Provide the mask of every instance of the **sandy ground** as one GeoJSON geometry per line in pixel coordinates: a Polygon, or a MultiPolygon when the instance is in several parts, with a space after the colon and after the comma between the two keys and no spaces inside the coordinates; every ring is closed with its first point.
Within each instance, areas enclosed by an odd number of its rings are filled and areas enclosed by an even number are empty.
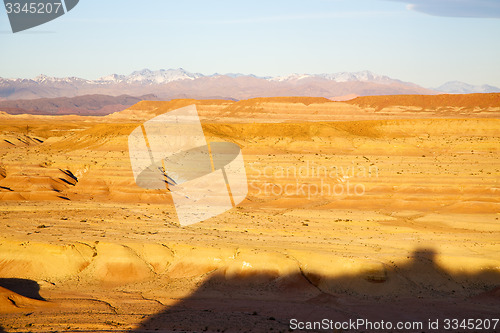
{"type": "Polygon", "coordinates": [[[179,227],[170,195],[162,190],[143,190],[134,184],[127,148],[127,135],[143,121],[194,101],[143,102],[125,111],[105,117],[84,117],[0,116],[0,325],[4,331],[175,331],[244,332],[289,331],[289,320],[312,321],[326,319],[341,321],[361,319],[428,323],[428,319],[497,319],[500,306],[500,159],[500,107],[433,107],[391,106],[383,108],[292,98],[253,101],[196,101],[208,141],[232,141],[242,147],[249,187],[248,197],[235,209],[190,227],[179,227]]]}

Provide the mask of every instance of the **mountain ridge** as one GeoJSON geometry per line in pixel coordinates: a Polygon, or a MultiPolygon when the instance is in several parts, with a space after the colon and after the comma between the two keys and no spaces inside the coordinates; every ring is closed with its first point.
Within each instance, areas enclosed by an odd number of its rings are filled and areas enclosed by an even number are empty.
{"type": "Polygon", "coordinates": [[[216,73],[209,75],[191,72],[182,68],[153,70],[145,69],[134,71],[128,75],[112,74],[93,80],[76,77],[52,77],[42,74],[30,79],[16,78],[12,79],[0,78],[0,100],[10,100],[72,97],[99,94],[117,97],[121,95],[139,96],[153,94],[162,100],[181,98],[210,99],[216,98],[237,100],[260,97],[303,96],[323,97],[335,100],[344,100],[360,96],[414,94],[418,95],[487,93],[500,92],[500,88],[489,85],[473,85],[458,81],[450,81],[436,88],[425,88],[416,84],[367,71],[312,74],[297,73],[281,76],[258,76],[253,74],[231,73],[224,74],[216,73]]]}
{"type": "Polygon", "coordinates": [[[438,87],[434,89],[443,93],[456,94],[480,93],[496,93],[500,92],[500,88],[486,84],[482,85],[474,85],[459,81],[449,81],[438,87]]]}
{"type": "Polygon", "coordinates": [[[306,78],[322,78],[329,81],[342,82],[350,82],[354,81],[369,82],[393,82],[409,83],[383,75],[380,75],[367,70],[355,72],[322,73],[318,74],[294,73],[283,76],[258,76],[253,74],[233,73],[225,73],[227,74],[216,73],[209,75],[189,72],[182,68],[152,70],[145,68],[145,69],[133,71],[130,75],[116,74],[116,73],[103,76],[95,80],[86,79],[72,76],[68,77],[51,77],[44,74],[41,74],[32,79],[20,78],[4,78],[0,77],[0,80],[23,82],[33,81],[38,83],[57,82],[85,82],[89,83],[124,82],[128,83],[137,82],[145,84],[153,84],[168,83],[187,79],[192,80],[204,77],[216,77],[225,76],[233,78],[244,77],[248,77],[278,82],[300,80],[306,78]]]}
{"type": "Polygon", "coordinates": [[[75,77],[55,78],[43,74],[31,79],[10,79],[0,78],[0,99],[7,100],[70,97],[85,95],[98,94],[117,96],[125,94],[135,96],[154,94],[160,99],[187,98],[205,99],[209,98],[236,99],[245,99],[259,97],[300,96],[310,96],[330,98],[335,98],[349,95],[356,96],[400,94],[436,94],[436,91],[421,87],[413,83],[403,81],[367,71],[314,74],[294,74],[274,77],[266,76],[262,77],[251,74],[232,73],[224,74],[215,73],[211,75],[190,72],[182,68],[176,69],[162,69],[154,71],[149,69],[135,71],[128,75],[112,74],[92,80],[75,77]]]}

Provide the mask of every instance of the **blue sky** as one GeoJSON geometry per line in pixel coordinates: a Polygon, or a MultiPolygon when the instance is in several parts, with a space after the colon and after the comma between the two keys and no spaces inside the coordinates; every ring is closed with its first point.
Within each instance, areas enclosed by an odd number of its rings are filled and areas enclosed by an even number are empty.
{"type": "Polygon", "coordinates": [[[91,79],[114,73],[127,74],[137,69],[183,68],[189,71],[206,74],[236,72],[275,76],[293,73],[327,73],[368,70],[428,87],[435,87],[447,81],[458,80],[474,84],[489,84],[500,86],[500,0],[298,0],[238,1],[234,0],[196,1],[145,0],[139,1],[119,0],[80,0],[79,4],[70,12],[56,20],[24,32],[12,34],[5,9],[0,8],[0,77],[31,78],[41,73],[52,76],[76,76],[91,79]]]}

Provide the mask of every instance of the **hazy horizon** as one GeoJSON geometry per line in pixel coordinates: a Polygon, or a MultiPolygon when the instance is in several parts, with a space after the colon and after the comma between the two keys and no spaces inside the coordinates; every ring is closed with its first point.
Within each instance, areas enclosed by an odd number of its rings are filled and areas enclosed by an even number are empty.
{"type": "MultiPolygon", "coordinates": [[[[84,77],[69,76],[63,77],[54,77],[57,79],[74,78],[94,81],[114,75],[122,76],[126,78],[146,70],[155,73],[163,71],[184,71],[191,74],[201,74],[202,77],[210,77],[218,75],[225,75],[232,76],[230,75],[247,76],[254,76],[261,79],[275,79],[279,78],[292,77],[295,75],[311,75],[315,76],[326,75],[334,75],[347,73],[348,74],[358,74],[366,72],[370,73],[376,76],[388,77],[387,76],[382,73],[375,73],[369,70],[363,70],[356,72],[319,73],[289,73],[285,75],[277,76],[264,75],[260,76],[253,73],[242,73],[240,72],[224,73],[217,72],[213,73],[204,73],[194,72],[182,67],[180,68],[160,68],[156,69],[148,68],[143,68],[135,70],[129,73],[107,73],[100,76],[96,79],[91,79],[84,77]]],[[[454,80],[450,80],[435,86],[421,86],[422,88],[439,91],[438,89],[446,86],[450,84],[471,84],[468,82],[454,80]]],[[[14,77],[9,78],[0,76],[0,78],[11,80],[23,79],[34,80],[41,76],[52,77],[42,73],[41,73],[33,77],[26,77],[22,78],[14,77]]],[[[499,87],[486,83],[485,84],[471,85],[476,88],[487,86],[494,88],[499,88],[499,87]]],[[[389,77],[391,80],[399,80],[406,83],[412,84],[415,82],[408,82],[396,77],[389,77]]],[[[446,93],[448,92],[442,91],[446,93]]]]}

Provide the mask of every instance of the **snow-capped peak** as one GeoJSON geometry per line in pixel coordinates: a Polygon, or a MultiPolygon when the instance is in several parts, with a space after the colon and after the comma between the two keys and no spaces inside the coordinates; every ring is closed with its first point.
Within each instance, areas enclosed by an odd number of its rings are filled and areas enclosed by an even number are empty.
{"type": "Polygon", "coordinates": [[[51,82],[56,82],[58,79],[54,77],[50,77],[46,75],[42,74],[41,74],[37,76],[32,80],[38,83],[51,82]]]}
{"type": "Polygon", "coordinates": [[[277,81],[281,82],[290,81],[297,81],[309,78],[320,78],[331,81],[340,82],[349,82],[353,81],[370,82],[376,82],[381,83],[385,82],[394,81],[388,77],[375,74],[369,71],[352,72],[327,73],[319,74],[297,74],[297,73],[286,76],[282,76],[271,78],[270,81],[277,81]]]}
{"type": "Polygon", "coordinates": [[[342,72],[331,74],[320,74],[319,76],[329,80],[332,80],[338,82],[344,82],[359,81],[366,82],[373,81],[377,81],[385,79],[386,77],[375,74],[369,71],[365,70],[366,71],[354,72],[342,72]]]}
{"type": "Polygon", "coordinates": [[[496,93],[500,92],[500,88],[494,86],[488,85],[474,85],[458,81],[451,81],[446,83],[435,89],[436,90],[445,93],[456,94],[479,93],[496,93]]]}
{"type": "Polygon", "coordinates": [[[124,75],[112,74],[100,78],[97,80],[98,82],[115,83],[123,81],[125,78],[125,76],[124,75]]]}
{"type": "Polygon", "coordinates": [[[292,81],[296,81],[312,77],[314,77],[314,75],[306,74],[301,74],[296,73],[285,76],[281,76],[275,77],[270,78],[269,81],[276,81],[281,82],[292,81]]]}
{"type": "Polygon", "coordinates": [[[42,74],[40,74],[33,79],[33,81],[39,84],[63,83],[70,83],[88,81],[83,79],[75,77],[67,77],[61,78],[53,77],[42,74]]]}
{"type": "Polygon", "coordinates": [[[152,71],[148,69],[144,69],[140,71],[135,71],[123,79],[128,83],[155,84],[162,84],[180,80],[193,80],[200,77],[203,77],[204,75],[197,73],[191,73],[181,68],[176,69],[167,69],[169,70],[161,69],[156,71],[152,71]]]}

